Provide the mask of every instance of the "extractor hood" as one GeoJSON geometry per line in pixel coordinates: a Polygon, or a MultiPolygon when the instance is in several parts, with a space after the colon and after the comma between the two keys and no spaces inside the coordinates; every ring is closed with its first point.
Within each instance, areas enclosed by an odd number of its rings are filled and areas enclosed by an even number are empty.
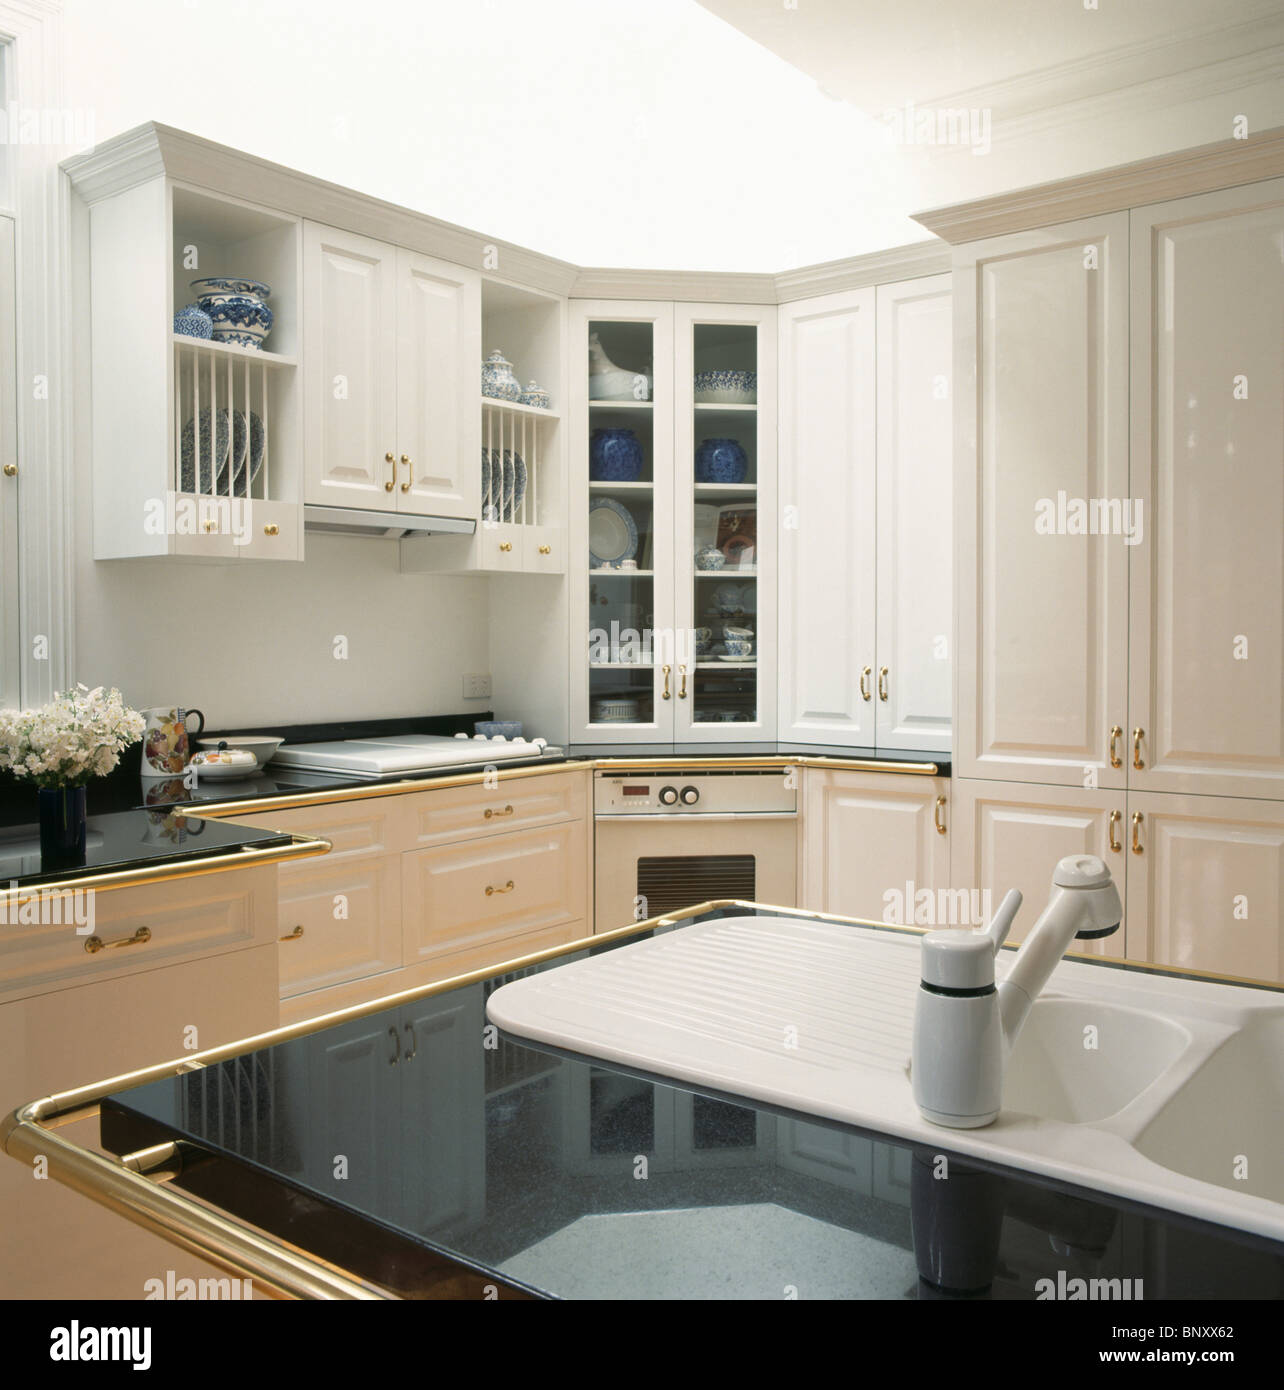
{"type": "Polygon", "coordinates": [[[473,534],[477,528],[475,520],[344,508],[319,505],[304,505],[304,525],[306,531],[339,535],[397,539],[411,535],[434,534],[473,534]]]}

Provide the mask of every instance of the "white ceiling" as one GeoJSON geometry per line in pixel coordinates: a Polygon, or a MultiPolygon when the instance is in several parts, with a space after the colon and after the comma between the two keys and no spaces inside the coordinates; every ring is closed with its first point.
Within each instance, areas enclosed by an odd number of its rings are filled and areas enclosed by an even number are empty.
{"type": "Polygon", "coordinates": [[[789,0],[699,0],[704,7],[813,78],[826,91],[869,113],[1009,82],[1038,73],[1080,68],[1085,91],[1124,58],[1162,70],[1167,55],[1173,63],[1185,63],[1192,37],[1223,35],[1241,24],[1282,14],[1281,0],[973,0],[797,0],[794,8],[789,0]]]}

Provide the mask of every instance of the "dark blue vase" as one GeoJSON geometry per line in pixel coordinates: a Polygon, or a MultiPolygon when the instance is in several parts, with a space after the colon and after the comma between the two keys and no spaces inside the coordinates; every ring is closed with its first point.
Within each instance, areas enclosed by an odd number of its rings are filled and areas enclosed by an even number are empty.
{"type": "Polygon", "coordinates": [[[38,788],[38,810],[42,869],[84,865],[86,848],[86,788],[82,787],[38,788]]]}
{"type": "Polygon", "coordinates": [[[643,465],[643,449],[633,430],[626,428],[600,428],[593,431],[590,442],[590,479],[594,481],[629,482],[639,480],[643,465]]]}
{"type": "Polygon", "coordinates": [[[695,481],[706,483],[741,483],[745,479],[748,463],[746,452],[737,440],[727,438],[711,438],[701,442],[695,453],[695,481]]]}

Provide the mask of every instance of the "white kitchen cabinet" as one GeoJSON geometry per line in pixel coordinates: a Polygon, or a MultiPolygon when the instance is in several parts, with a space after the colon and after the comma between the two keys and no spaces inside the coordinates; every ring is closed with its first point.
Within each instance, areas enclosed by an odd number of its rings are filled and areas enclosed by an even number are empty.
{"type": "Polygon", "coordinates": [[[17,708],[20,702],[19,676],[21,647],[19,635],[18,570],[18,461],[17,451],[15,286],[14,273],[14,222],[9,218],[0,216],[0,589],[8,598],[0,607],[0,707],[17,708]]]}
{"type": "Polygon", "coordinates": [[[876,744],[879,748],[950,751],[952,716],[951,647],[953,622],[951,455],[952,451],[952,278],[946,274],[877,286],[877,569],[876,744]]]}
{"type": "Polygon", "coordinates": [[[1128,653],[1128,548],[1122,535],[1100,534],[1102,511],[1121,513],[1128,491],[1128,215],[1122,213],[964,244],[955,251],[955,481],[958,704],[954,771],[961,776],[1073,785],[1124,788],[1128,653]],[[1098,534],[1077,533],[1080,515],[1097,524],[1098,534]]]}
{"type": "Polygon", "coordinates": [[[308,222],[304,238],[307,469],[305,501],[327,506],[477,519],[480,503],[480,424],[475,383],[480,361],[480,276],[464,268],[357,234],[308,222]]]}
{"type": "Polygon", "coordinates": [[[779,404],[780,601],[782,613],[778,686],[780,736],[797,741],[872,747],[875,740],[876,593],[875,290],[868,288],[782,305],[779,312],[780,381],[779,404]]]}
{"type": "Polygon", "coordinates": [[[1284,799],[1284,549],[1281,545],[1284,487],[1280,437],[1280,402],[1284,389],[1284,272],[1284,179],[1136,209],[1132,214],[1132,492],[1145,517],[1140,542],[1130,549],[1131,628],[1128,775],[1130,789],[1284,799]]]}
{"type": "Polygon", "coordinates": [[[849,772],[808,768],[804,770],[803,797],[804,881],[801,905],[811,910],[880,921],[934,925],[915,913],[921,890],[930,894],[933,914],[950,879],[949,780],[906,774],[849,772]]]}
{"type": "Polygon", "coordinates": [[[1020,890],[1024,901],[1008,939],[1021,942],[1052,895],[1052,873],[1059,859],[1074,854],[1092,854],[1104,859],[1125,903],[1124,927],[1108,938],[1074,942],[1070,950],[1120,958],[1134,953],[1124,948],[1133,904],[1126,890],[1130,882],[1126,794],[1122,790],[1057,788],[992,781],[956,779],[953,784],[953,856],[950,876],[952,889],[969,892],[969,901],[986,925],[1010,889],[1020,890]]]}
{"type": "Polygon", "coordinates": [[[1284,807],[1271,801],[1129,792],[1129,849],[1127,853],[1127,954],[1130,959],[1274,982],[1284,978],[1284,807]]]}

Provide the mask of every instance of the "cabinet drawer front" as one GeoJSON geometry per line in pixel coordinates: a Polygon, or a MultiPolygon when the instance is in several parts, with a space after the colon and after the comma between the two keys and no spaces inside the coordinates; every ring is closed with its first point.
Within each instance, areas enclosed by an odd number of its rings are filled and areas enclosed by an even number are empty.
{"type": "MultiPolygon", "coordinates": [[[[276,871],[274,867],[205,875],[191,879],[96,894],[90,899],[70,896],[42,900],[46,918],[61,917],[61,922],[6,921],[0,959],[0,999],[21,997],[84,982],[147,970],[181,957],[194,957],[270,942],[276,923],[276,871]]],[[[20,911],[9,905],[10,916],[20,911]]]]}
{"type": "Polygon", "coordinates": [[[496,960],[514,954],[499,947],[508,939],[586,915],[586,849],[584,824],[573,823],[414,852],[404,858],[405,956],[407,965],[437,957],[496,948],[496,960]]]}
{"type": "Polygon", "coordinates": [[[399,859],[383,859],[332,864],[314,861],[308,872],[283,876],[280,886],[279,927],[280,994],[282,998],[395,969],[401,965],[399,859]]]}
{"type": "Polygon", "coordinates": [[[416,799],[416,843],[422,846],[450,842],[482,835],[497,835],[519,829],[584,819],[587,814],[587,775],[578,773],[503,780],[493,791],[471,786],[429,791],[416,799]]]}
{"type": "MultiPolygon", "coordinates": [[[[313,835],[326,839],[332,846],[325,858],[326,864],[344,856],[381,855],[407,848],[411,842],[405,832],[407,796],[362,798],[350,803],[331,804],[248,816],[236,815],[233,819],[239,824],[313,835]]],[[[310,860],[296,865],[282,866],[283,878],[299,873],[305,877],[313,871],[317,861],[310,860]]]]}

